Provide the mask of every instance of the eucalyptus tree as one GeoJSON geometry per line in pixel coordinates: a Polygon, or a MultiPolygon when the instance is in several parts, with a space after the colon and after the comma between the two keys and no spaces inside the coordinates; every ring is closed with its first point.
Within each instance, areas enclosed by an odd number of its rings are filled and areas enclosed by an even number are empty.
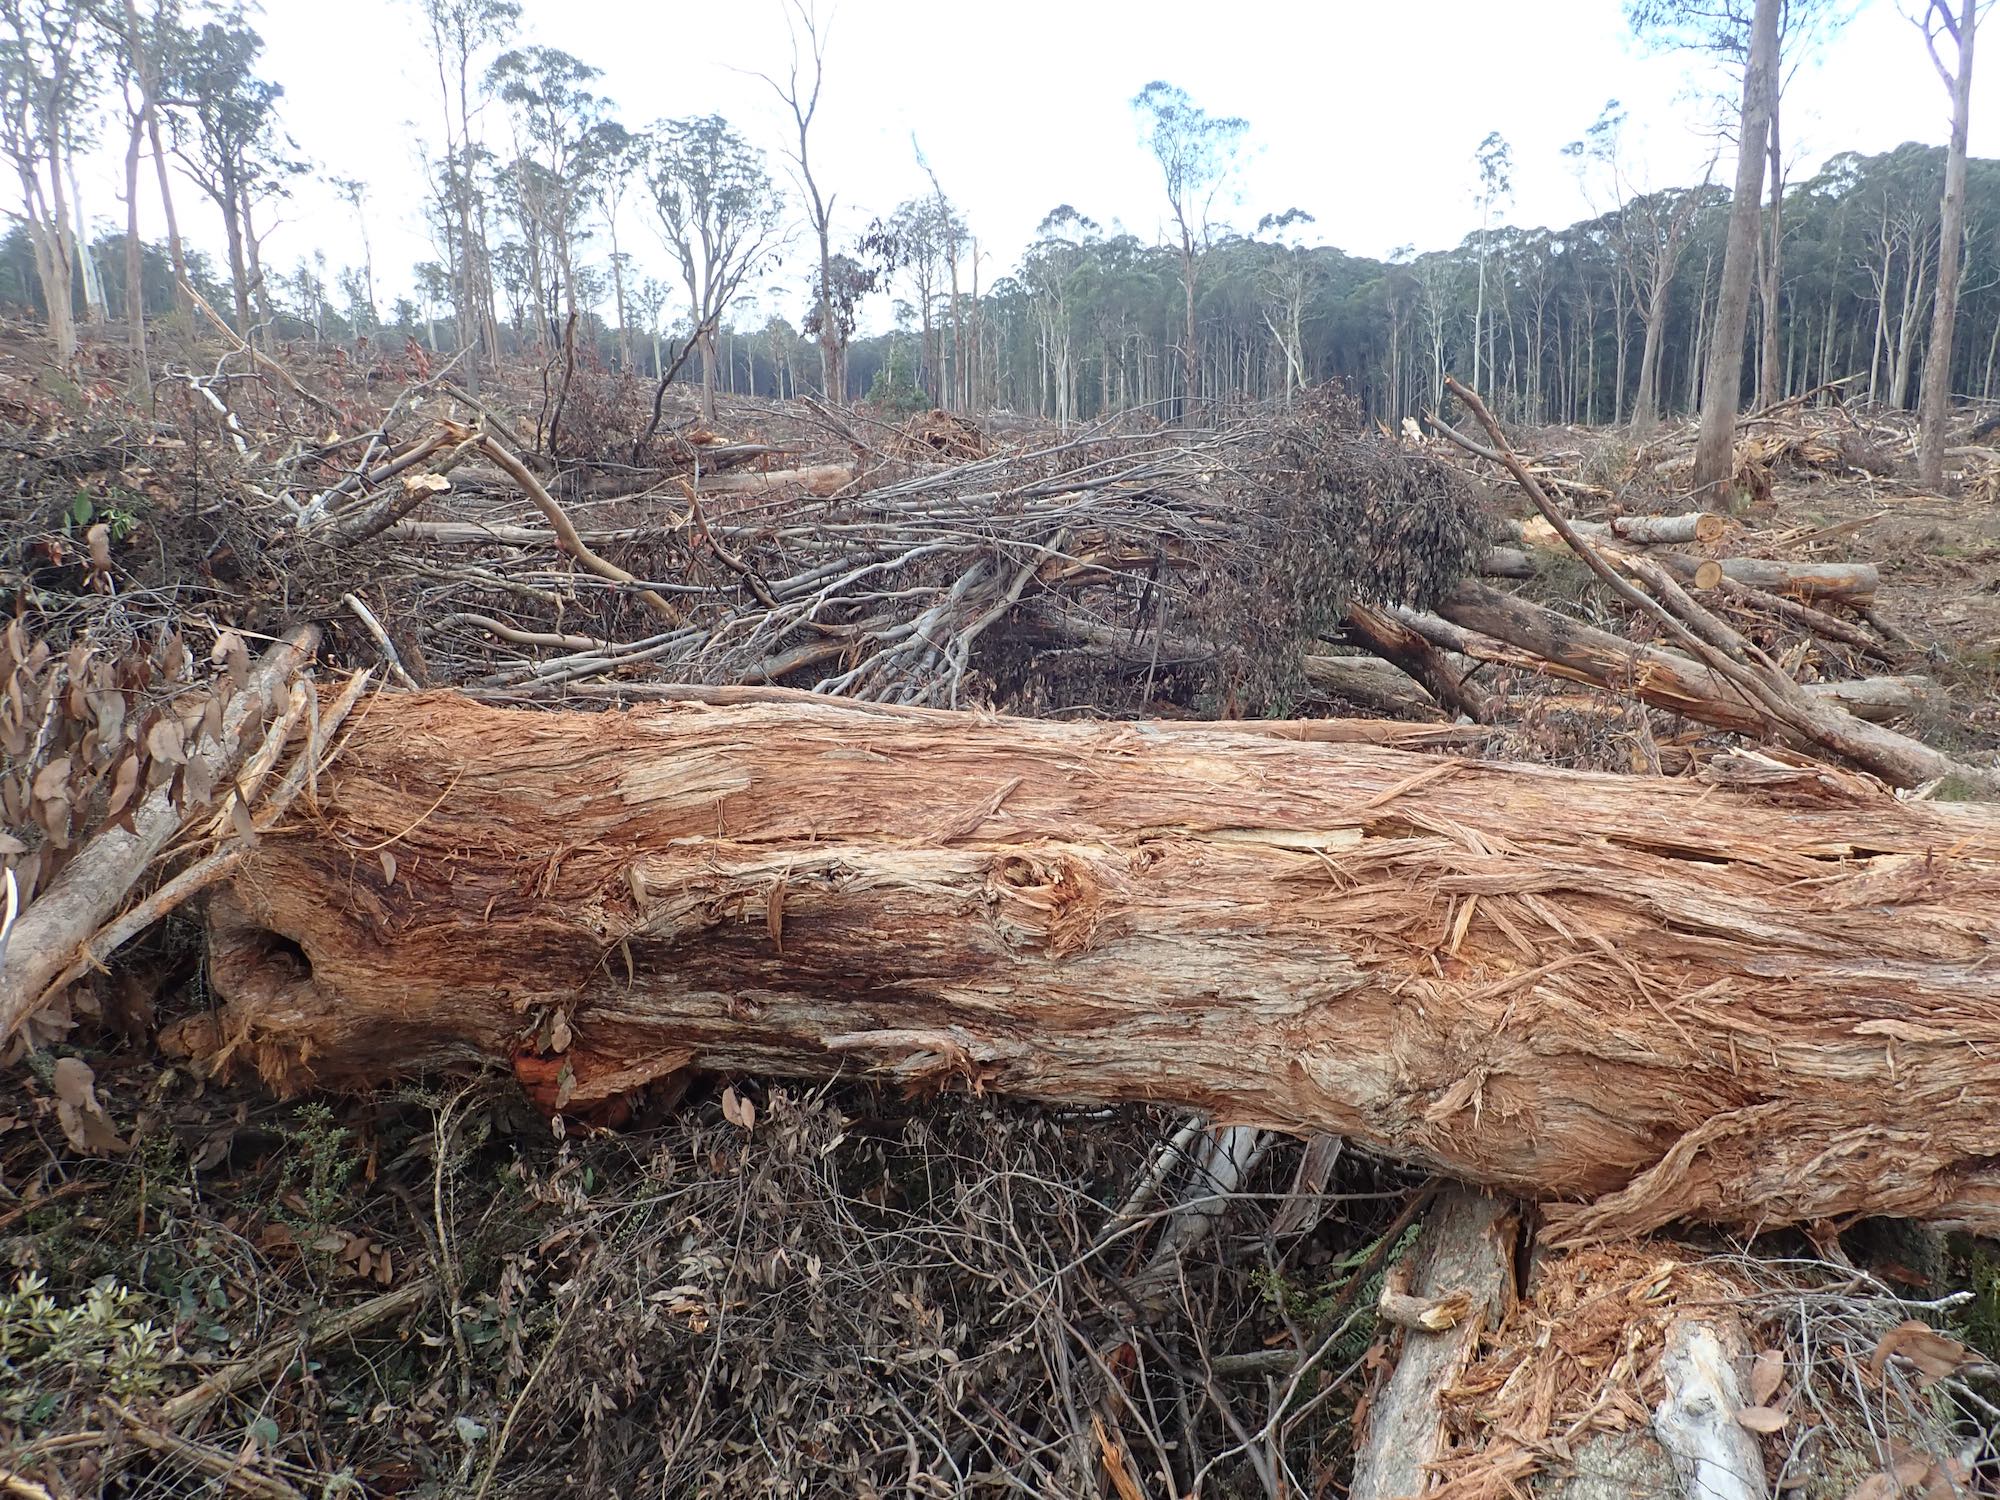
{"type": "Polygon", "coordinates": [[[1954,342],[1960,292],[1962,243],[1965,231],[1969,110],[1975,37],[1982,9],[1976,0],[1959,0],[1956,16],[1949,0],[1928,0],[1922,19],[1925,41],[1932,60],[1952,99],[1952,120],[1941,203],[1937,293],[1922,386],[1918,459],[1920,482],[1935,487],[1942,482],[1954,342]],[[1956,56],[1949,66],[1940,51],[1941,39],[1947,39],[1956,56]]]}
{"type": "Polygon", "coordinates": [[[488,84],[509,108],[515,136],[515,155],[507,170],[509,201],[527,249],[539,337],[547,344],[556,344],[579,313],[579,247],[588,234],[583,215],[590,200],[593,137],[604,116],[604,102],[591,87],[602,71],[559,49],[536,45],[503,52],[488,69],[488,84]]]}
{"type": "Polygon", "coordinates": [[[441,205],[459,346],[472,351],[464,372],[470,390],[478,391],[481,363],[499,353],[494,273],[485,225],[485,202],[478,169],[485,154],[478,126],[484,96],[476,94],[474,81],[491,55],[508,44],[518,26],[520,11],[514,0],[417,0],[436,76],[443,133],[441,205]]]}
{"type": "Polygon", "coordinates": [[[617,345],[622,369],[632,369],[633,359],[625,276],[630,257],[619,249],[618,235],[621,212],[633,179],[643,177],[648,155],[648,142],[613,120],[598,121],[586,138],[582,166],[583,174],[607,232],[615,309],[618,325],[617,345]]]}
{"type": "Polygon", "coordinates": [[[1737,167],[1722,274],[1710,338],[1693,478],[1698,489],[1716,491],[1729,483],[1733,467],[1733,430],[1741,399],[1744,339],[1752,282],[1759,270],[1762,197],[1772,121],[1778,93],[1780,20],[1786,0],[1628,0],[1627,15],[1637,32],[1719,52],[1739,51],[1742,59],[1742,88],[1736,135],[1737,167]]]}
{"type": "Polygon", "coordinates": [[[33,251],[36,273],[47,309],[49,336],[64,370],[74,365],[77,346],[71,290],[79,254],[66,185],[75,152],[83,142],[94,62],[106,39],[99,8],[88,0],[0,0],[0,148],[17,172],[22,215],[33,251]]]}
{"type": "MultiPolygon", "coordinates": [[[[1511,146],[1498,131],[1491,131],[1483,138],[1474,154],[1477,182],[1474,197],[1480,213],[1477,285],[1472,338],[1472,389],[1483,390],[1481,371],[1482,326],[1484,325],[1489,241],[1494,212],[1512,195],[1513,160],[1511,146]]],[[[1490,336],[1487,341],[1490,368],[1490,336]]]]}
{"type": "Polygon", "coordinates": [[[937,314],[948,274],[955,276],[957,248],[966,234],[953,206],[939,193],[904,201],[885,219],[873,222],[859,246],[876,261],[883,284],[903,280],[920,327],[918,386],[939,406],[947,403],[945,356],[937,314]]]}
{"type": "MultiPolygon", "coordinates": [[[[192,284],[178,223],[162,131],[164,80],[172,58],[192,43],[181,17],[180,0],[152,0],[151,10],[142,12],[136,0],[123,0],[119,36],[121,76],[135,137],[142,128],[154,162],[156,183],[168,240],[168,249],[174,277],[173,306],[189,311],[188,290],[192,284]]],[[[128,154],[128,227],[136,234],[136,183],[130,169],[137,161],[128,154]]]]}
{"type": "Polygon", "coordinates": [[[781,203],[762,155],[716,114],[663,122],[652,131],[648,183],[661,237],[681,269],[702,360],[704,417],[713,421],[716,374],[716,333],[724,315],[748,278],[765,268],[780,242],[781,203]]]}
{"type": "Polygon", "coordinates": [[[783,6],[792,51],[785,81],[762,75],[791,115],[797,143],[784,151],[818,245],[812,292],[813,304],[806,317],[806,330],[815,336],[820,349],[823,393],[834,405],[846,402],[846,352],[854,324],[852,309],[843,317],[838,305],[844,296],[851,301],[857,295],[851,273],[843,286],[833,243],[832,222],[837,195],[822,190],[811,159],[811,128],[818,113],[824,82],[828,34],[810,0],[791,0],[783,6]]]}
{"type": "Polygon", "coordinates": [[[1184,411],[1199,405],[1196,293],[1201,260],[1213,243],[1215,228],[1213,215],[1217,201],[1233,184],[1248,123],[1240,117],[1213,117],[1182,89],[1161,80],[1148,83],[1131,101],[1146,128],[1146,140],[1162,172],[1179,251],[1185,315],[1182,349],[1184,411]]]}
{"type": "Polygon", "coordinates": [[[1289,403],[1295,389],[1309,384],[1304,361],[1303,319],[1305,307],[1318,278],[1319,261],[1302,241],[1306,227],[1315,221],[1312,215],[1294,206],[1278,214],[1267,214],[1258,223],[1258,235],[1272,238],[1260,281],[1265,303],[1259,312],[1285,360],[1285,396],[1289,403]]]}
{"type": "Polygon", "coordinates": [[[878,288],[880,271],[856,256],[837,251],[823,264],[815,266],[808,280],[807,297],[802,323],[804,333],[815,340],[821,354],[823,380],[828,368],[829,337],[837,357],[831,363],[839,394],[822,391],[828,400],[846,401],[845,383],[848,379],[848,353],[857,324],[861,300],[878,288]]]}
{"type": "Polygon", "coordinates": [[[258,76],[255,69],[264,43],[236,9],[202,25],[170,59],[164,95],[174,142],[173,149],[189,178],[209,196],[222,218],[228,249],[237,331],[246,338],[253,337],[252,298],[257,296],[268,322],[268,300],[259,269],[259,246],[252,213],[257,200],[281,190],[285,178],[303,169],[289,154],[293,145],[278,126],[277,107],[283,87],[258,76]]]}
{"type": "Polygon", "coordinates": [[[1043,414],[1052,416],[1064,431],[1077,416],[1077,361],[1076,332],[1084,285],[1101,232],[1098,225],[1066,203],[1052,210],[1038,225],[1036,238],[1023,257],[1020,280],[1029,293],[1037,329],[1042,373],[1038,387],[1043,414]]]}

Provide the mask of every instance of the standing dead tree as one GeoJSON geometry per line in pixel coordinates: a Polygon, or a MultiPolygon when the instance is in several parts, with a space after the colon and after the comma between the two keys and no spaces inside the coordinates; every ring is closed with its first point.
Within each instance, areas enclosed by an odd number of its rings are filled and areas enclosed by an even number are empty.
{"type": "Polygon", "coordinates": [[[837,407],[846,402],[846,344],[852,321],[840,317],[836,259],[832,246],[832,220],[836,196],[822,191],[811,164],[810,132],[820,104],[827,37],[812,6],[803,0],[793,0],[785,13],[792,46],[791,62],[784,84],[764,74],[765,80],[792,114],[798,145],[787,150],[817,243],[813,328],[821,354],[823,396],[837,407]],[[802,58],[800,30],[806,39],[802,58]],[[809,59],[809,78],[803,76],[809,59]]]}

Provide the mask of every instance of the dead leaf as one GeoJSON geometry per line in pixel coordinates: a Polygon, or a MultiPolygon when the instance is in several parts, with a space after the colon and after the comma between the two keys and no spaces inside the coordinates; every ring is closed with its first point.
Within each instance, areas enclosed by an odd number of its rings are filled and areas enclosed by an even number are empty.
{"type": "Polygon", "coordinates": [[[1753,1432],[1767,1435],[1781,1431],[1790,1421],[1789,1413],[1779,1409],[1761,1405],[1739,1409],[1734,1416],[1739,1425],[1753,1432]]]}
{"type": "Polygon", "coordinates": [[[168,716],[161,716],[150,728],[146,737],[147,752],[154,760],[176,765],[184,763],[187,757],[184,736],[178,721],[168,716]]]}
{"type": "Polygon", "coordinates": [[[76,1149],[90,1155],[124,1154],[131,1148],[111,1123],[95,1093],[93,1070],[80,1059],[68,1057],[57,1060],[53,1070],[52,1083],[57,1095],[57,1119],[65,1135],[76,1149]]]}
{"type": "Polygon", "coordinates": [[[572,1029],[566,1015],[559,1011],[552,1016],[549,1029],[548,1050],[553,1053],[560,1054],[568,1050],[573,1040],[572,1029]]]}
{"type": "Polygon", "coordinates": [[[257,830],[248,808],[239,792],[230,800],[230,816],[233,829],[246,845],[254,845],[258,838],[257,830]]]}
{"type": "Polygon", "coordinates": [[[1785,1356],[1779,1349],[1768,1349],[1759,1353],[1753,1361],[1749,1381],[1749,1390],[1752,1406],[1767,1406],[1782,1383],[1785,1369],[1785,1356]]]}
{"type": "Polygon", "coordinates": [[[1971,1359],[1970,1353],[1962,1343],[1936,1331],[1920,1320],[1907,1320],[1884,1335],[1869,1360],[1869,1371],[1879,1379],[1890,1358],[1900,1356],[1915,1366],[1925,1384],[1949,1377],[1971,1359]]]}
{"type": "Polygon", "coordinates": [[[398,866],[393,852],[385,848],[378,851],[380,863],[383,871],[386,883],[392,886],[395,882],[398,866]]]}
{"type": "Polygon", "coordinates": [[[748,1133],[754,1128],[756,1113],[754,1104],[749,1100],[738,1095],[732,1086],[726,1086],[721,1097],[721,1108],[725,1119],[748,1133]]]}
{"type": "Polygon", "coordinates": [[[1872,1475],[1850,1493],[1846,1500],[1896,1500],[1931,1476],[1934,1466],[1926,1456],[1909,1455],[1895,1461],[1890,1469],[1872,1475]]]}
{"type": "Polygon", "coordinates": [[[32,783],[31,795],[38,801],[68,801],[67,783],[72,767],[69,757],[65,755],[54,760],[43,767],[32,783]]]}
{"type": "Polygon", "coordinates": [[[130,801],[138,785],[140,762],[138,754],[128,754],[119,764],[113,777],[113,783],[109,802],[107,806],[107,817],[114,817],[123,810],[130,801]]]}

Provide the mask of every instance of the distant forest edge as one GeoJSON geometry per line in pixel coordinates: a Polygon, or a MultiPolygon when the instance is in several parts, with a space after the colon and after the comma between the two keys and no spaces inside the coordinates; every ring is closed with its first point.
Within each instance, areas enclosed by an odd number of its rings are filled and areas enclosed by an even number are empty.
{"type": "MultiPolygon", "coordinates": [[[[1640,414],[1647,344],[1656,350],[1656,415],[1696,409],[1720,276],[1731,194],[1714,185],[1638,195],[1613,211],[1556,231],[1502,226],[1472,234],[1457,248],[1384,262],[1278,235],[1221,238],[1204,256],[1198,300],[1200,398],[1258,400],[1334,376],[1346,381],[1372,415],[1391,421],[1437,403],[1443,373],[1470,371],[1479,260],[1487,262],[1481,364],[1506,415],[1525,421],[1620,423],[1640,414]],[[1297,368],[1287,354],[1287,331],[1297,329],[1297,368]]],[[[915,285],[899,304],[904,328],[849,343],[846,395],[1083,419],[1135,406],[1170,407],[1180,395],[1182,290],[1176,249],[1100,232],[1089,219],[1065,208],[1050,215],[1014,273],[958,300],[956,337],[948,293],[915,285]],[[913,301],[933,297],[928,330],[913,301]]],[[[1852,394],[1910,407],[1917,399],[1934,292],[1945,148],[1910,144],[1879,156],[1841,155],[1785,192],[1776,369],[1761,370],[1763,299],[1754,299],[1745,350],[1744,399],[1766,390],[1781,398],[1853,375],[1852,394]]],[[[301,341],[415,340],[439,352],[455,347],[446,280],[438,266],[418,267],[418,284],[437,283],[426,302],[399,297],[380,317],[351,276],[302,261],[290,275],[270,272],[274,335],[301,341]]],[[[1951,385],[1960,397],[2000,398],[2000,161],[1968,162],[1966,273],[1951,385]]],[[[780,396],[821,390],[819,346],[775,314],[756,327],[722,325],[717,378],[725,392],[780,396]]],[[[0,243],[0,305],[45,317],[28,234],[18,223],[0,243]]],[[[689,331],[686,316],[662,326],[663,298],[642,298],[630,342],[634,367],[651,376],[689,331]]],[[[578,342],[609,366],[620,360],[619,329],[597,309],[608,274],[581,272],[578,342]]],[[[124,236],[107,234],[90,247],[110,317],[126,317],[124,236]]],[[[521,351],[539,346],[528,291],[501,275],[502,343],[521,351]]],[[[174,300],[165,246],[144,245],[145,310],[164,317],[174,300]]],[[[230,288],[198,253],[189,256],[196,287],[218,307],[229,306],[230,288]]],[[[688,361],[679,378],[699,382],[699,362],[688,361]]]]}

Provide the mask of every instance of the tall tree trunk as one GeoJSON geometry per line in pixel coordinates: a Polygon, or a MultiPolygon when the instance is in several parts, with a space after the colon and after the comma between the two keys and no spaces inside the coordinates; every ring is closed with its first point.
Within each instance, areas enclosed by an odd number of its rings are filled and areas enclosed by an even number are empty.
{"type": "Polygon", "coordinates": [[[1783,177],[1780,132],[1780,91],[1774,82],[1768,137],[1768,218],[1760,270],[1761,336],[1757,409],[1769,408],[1783,398],[1784,382],[1780,359],[1779,337],[1782,312],[1783,177]]]}
{"type": "Polygon", "coordinates": [[[1929,257],[1923,253],[1923,238],[1914,232],[1909,241],[1910,271],[1905,283],[1904,303],[1898,333],[1889,402],[1898,409],[1906,409],[1914,366],[1914,350],[1930,270],[1929,257]]]}
{"type": "Polygon", "coordinates": [[[1918,462],[1920,483],[1934,487],[1942,482],[1964,230],[1970,92],[1978,8],[1975,0],[1960,0],[1960,13],[1956,23],[1957,68],[1950,78],[1953,112],[1942,202],[1937,292],[1922,384],[1918,462]]]}
{"type": "Polygon", "coordinates": [[[1554,1236],[1639,1233],[1681,1216],[1746,1226],[1882,1212],[2000,1230],[2000,1022],[1983,962],[2000,943],[2000,809],[1853,792],[1732,789],[1298,740],[1220,726],[1061,723],[804,702],[580,714],[493,709],[439,693],[381,698],[320,782],[318,817],[263,836],[208,908],[212,985],[224,1008],[177,1031],[170,1043],[234,1055],[286,1086],[357,1084],[487,1056],[566,1079],[571,1103],[602,1099],[681,1067],[871,1076],[909,1088],[955,1086],[1062,1101],[1172,1100],[1245,1124],[1337,1134],[1392,1157],[1546,1201],[1554,1236]]]}
{"type": "Polygon", "coordinates": [[[621,369],[629,371],[633,362],[633,350],[628,323],[628,316],[623,263],[618,251],[615,218],[608,218],[614,287],[615,309],[619,324],[618,345],[621,369]]]}
{"type": "Polygon", "coordinates": [[[1777,87],[1778,23],[1782,0],[1757,0],[1743,87],[1738,169],[1733,197],[1715,325],[1711,339],[1693,476],[1698,498],[1723,497],[1733,474],[1733,433],[1740,400],[1745,326],[1759,230],[1767,138],[1777,87]]]}
{"type": "Polygon", "coordinates": [[[703,382],[702,407],[704,422],[713,423],[716,419],[715,397],[717,374],[716,331],[712,325],[706,325],[698,335],[698,340],[703,382]]]}
{"type": "Polygon", "coordinates": [[[177,310],[184,314],[191,313],[190,280],[183,244],[173,203],[169,174],[159,128],[157,109],[149,98],[146,106],[149,150],[154,162],[159,194],[167,230],[169,255],[174,277],[173,301],[177,310]]]}
{"type": "Polygon", "coordinates": [[[1632,430],[1637,434],[1643,434],[1651,429],[1658,417],[1658,371],[1663,358],[1664,330],[1669,301],[1667,285],[1658,285],[1652,291],[1648,303],[1638,391],[1633,406],[1632,430]]]}
{"type": "Polygon", "coordinates": [[[139,218],[137,199],[144,120],[143,106],[141,112],[130,119],[125,168],[127,205],[124,268],[126,287],[124,314],[128,327],[131,368],[135,386],[142,399],[150,398],[151,386],[148,362],[144,298],[143,247],[139,237],[139,218]]]}
{"type": "Polygon", "coordinates": [[[257,309],[257,317],[262,330],[261,342],[267,350],[271,348],[275,333],[275,316],[269,286],[261,266],[261,243],[255,229],[247,185],[244,189],[241,208],[244,243],[249,279],[249,287],[257,309]]]}
{"type": "Polygon", "coordinates": [[[1184,390],[1182,396],[1182,414],[1184,420],[1191,420],[1196,412],[1199,385],[1196,301],[1196,252],[1184,227],[1183,231],[1182,276],[1185,304],[1183,355],[1184,390]]]}
{"type": "Polygon", "coordinates": [[[86,323],[96,326],[107,320],[106,300],[100,272],[91,248],[88,226],[76,175],[73,147],[65,159],[64,168],[68,178],[71,212],[74,220],[73,241],[79,272],[79,287],[83,297],[86,323]]]}
{"type": "Polygon", "coordinates": [[[220,205],[223,213],[232,280],[232,287],[237,334],[248,341],[252,326],[249,273],[245,252],[245,230],[241,214],[241,199],[232,180],[225,179],[224,198],[220,205]]]}

